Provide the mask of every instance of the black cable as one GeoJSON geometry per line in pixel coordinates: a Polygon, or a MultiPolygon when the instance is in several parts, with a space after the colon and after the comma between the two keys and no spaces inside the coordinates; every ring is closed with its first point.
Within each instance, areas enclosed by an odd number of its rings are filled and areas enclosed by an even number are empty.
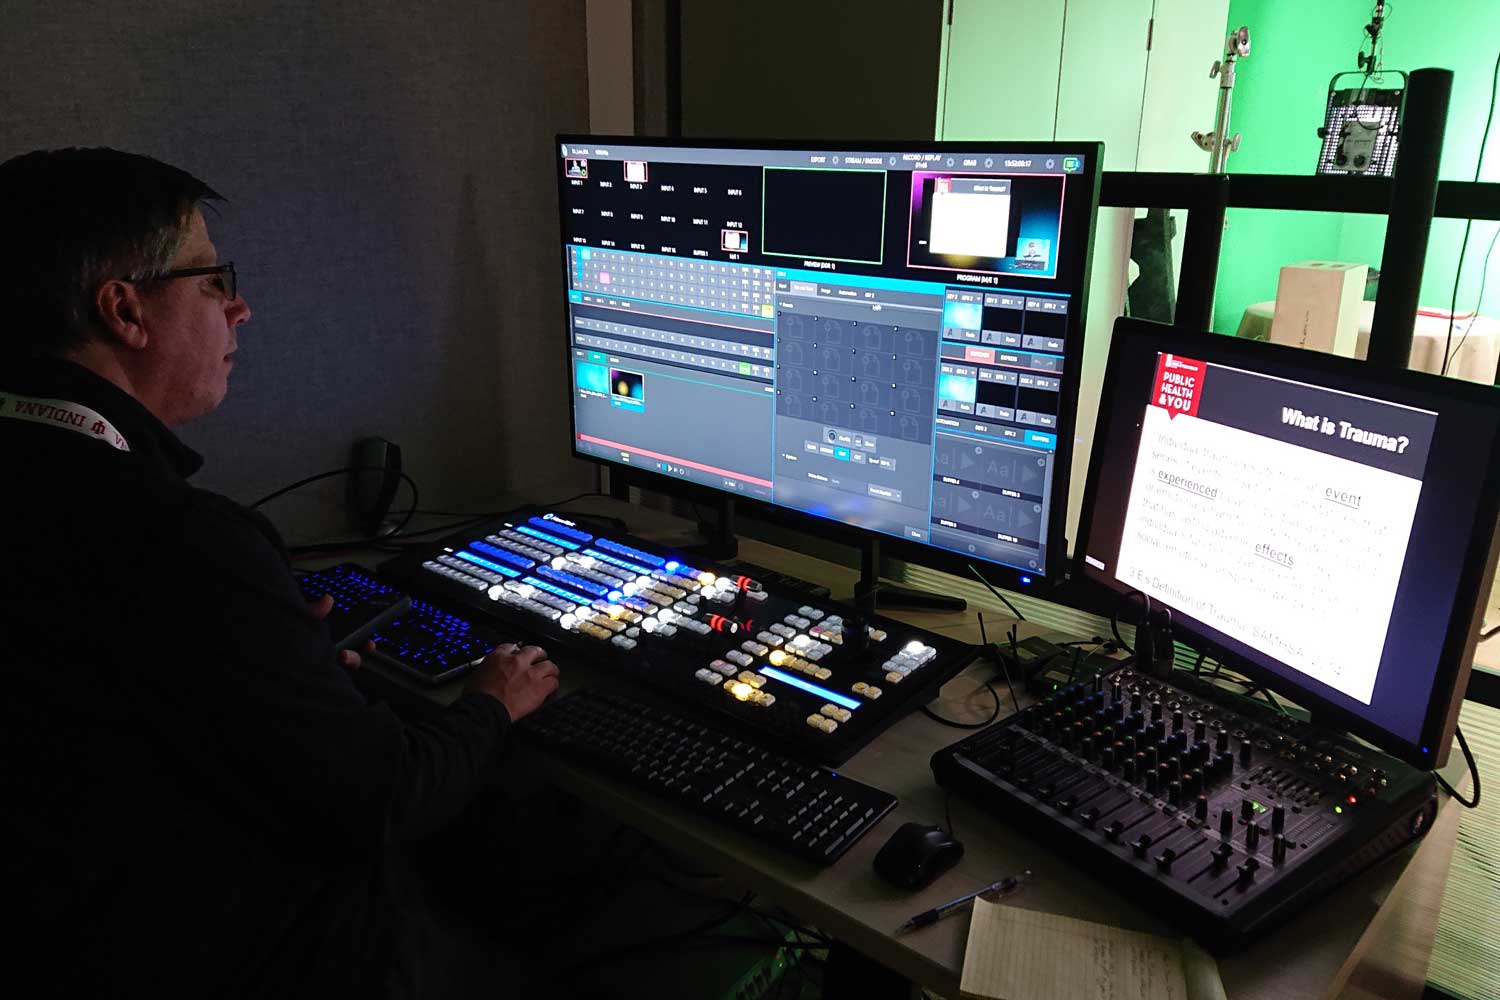
{"type": "Polygon", "coordinates": [[[999,695],[990,682],[986,681],[983,686],[991,695],[994,701],[994,709],[991,714],[986,720],[976,723],[967,723],[948,719],[938,715],[925,705],[921,707],[921,711],[931,719],[943,725],[964,730],[976,730],[985,728],[995,722],[999,715],[1002,705],[999,695]]]}
{"type": "Polygon", "coordinates": [[[1143,615],[1140,623],[1136,626],[1138,631],[1142,626],[1148,626],[1151,610],[1151,601],[1148,595],[1139,590],[1130,590],[1121,595],[1112,614],[1110,623],[1112,635],[1120,648],[1133,655],[1135,651],[1131,645],[1125,642],[1119,630],[1119,615],[1120,605],[1134,596],[1140,597],[1143,603],[1143,615]]]}
{"type": "MultiPolygon", "coordinates": [[[[383,467],[373,466],[351,466],[325,472],[299,480],[273,492],[248,505],[252,510],[299,488],[329,478],[360,472],[388,472],[383,467]]],[[[399,523],[395,530],[384,536],[379,540],[386,541],[398,536],[410,522],[419,503],[419,493],[415,481],[404,472],[397,472],[400,477],[408,486],[412,495],[412,501],[404,519],[399,523]]]]}
{"type": "Polygon", "coordinates": [[[1480,633],[1478,637],[1478,641],[1484,641],[1500,633],[1500,625],[1480,633]]]}
{"type": "Polygon", "coordinates": [[[1482,266],[1481,280],[1476,302],[1468,324],[1453,351],[1452,357],[1444,364],[1443,375],[1447,372],[1447,363],[1457,359],[1464,343],[1479,318],[1483,303],[1489,270],[1490,259],[1497,242],[1500,237],[1500,226],[1497,226],[1487,249],[1482,266]]]}
{"type": "Polygon", "coordinates": [[[1026,621],[1025,616],[1017,609],[1015,605],[985,579],[972,564],[967,564],[970,571],[986,588],[993,596],[1004,604],[1019,621],[1026,621]]]}
{"type": "MultiPolygon", "coordinates": [[[[976,612],[983,646],[990,649],[996,661],[1000,666],[1016,712],[1020,712],[1019,703],[1009,673],[1007,664],[998,647],[991,644],[988,640],[982,612],[976,612]]],[[[1013,623],[1009,633],[1012,656],[1018,667],[1020,662],[1016,640],[1016,629],[1013,623]]]]}
{"type": "Polygon", "coordinates": [[[1202,666],[1206,657],[1206,652],[1200,650],[1193,671],[1195,677],[1201,677],[1202,666]]]}
{"type": "Polygon", "coordinates": [[[944,792],[944,808],[947,831],[949,835],[952,839],[957,840],[951,816],[951,791],[945,787],[944,792]]]}
{"type": "Polygon", "coordinates": [[[1474,809],[1478,807],[1481,797],[1481,786],[1480,777],[1475,760],[1460,727],[1455,726],[1455,735],[1463,754],[1470,773],[1473,778],[1473,796],[1471,800],[1465,800],[1457,792],[1441,775],[1434,772],[1434,776],[1438,782],[1458,804],[1469,809],[1474,809]]]}
{"type": "MultiPolygon", "coordinates": [[[[1446,375],[1451,358],[1451,351],[1454,322],[1458,291],[1467,245],[1473,221],[1472,217],[1466,221],[1460,252],[1455,271],[1455,276],[1450,305],[1448,327],[1441,374],[1446,375]]],[[[1497,53],[1492,79],[1492,91],[1481,141],[1474,176],[1475,184],[1479,181],[1495,111],[1497,93],[1500,93],[1500,53],[1497,53]]]]}

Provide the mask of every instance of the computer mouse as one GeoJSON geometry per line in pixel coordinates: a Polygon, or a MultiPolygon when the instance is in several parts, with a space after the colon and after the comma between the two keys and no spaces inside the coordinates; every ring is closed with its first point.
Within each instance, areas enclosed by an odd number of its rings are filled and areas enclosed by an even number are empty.
{"type": "Polygon", "coordinates": [[[912,822],[903,825],[894,832],[876,855],[874,865],[876,872],[889,883],[904,889],[922,889],[955,864],[964,854],[964,846],[941,827],[912,822]]]}

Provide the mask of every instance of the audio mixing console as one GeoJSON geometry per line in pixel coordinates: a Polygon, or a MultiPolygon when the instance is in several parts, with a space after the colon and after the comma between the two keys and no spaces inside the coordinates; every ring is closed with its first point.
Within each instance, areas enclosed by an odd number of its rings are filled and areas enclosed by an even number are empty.
{"type": "Polygon", "coordinates": [[[1168,683],[1124,670],[1063,689],[1017,715],[943,750],[931,759],[938,781],[1046,840],[1120,889],[1163,912],[1213,948],[1228,949],[1281,921],[1312,899],[1425,833],[1436,811],[1432,776],[1354,742],[1186,676],[1168,683]]]}
{"type": "Polygon", "coordinates": [[[649,542],[621,534],[600,537],[582,523],[541,509],[524,509],[381,565],[380,576],[392,585],[471,615],[476,612],[515,634],[529,634],[545,645],[560,644],[699,710],[706,721],[726,723],[787,753],[826,763],[841,763],[901,715],[932,699],[939,686],[972,662],[978,650],[958,641],[785,588],[764,585],[729,568],[671,553],[649,542]]]}

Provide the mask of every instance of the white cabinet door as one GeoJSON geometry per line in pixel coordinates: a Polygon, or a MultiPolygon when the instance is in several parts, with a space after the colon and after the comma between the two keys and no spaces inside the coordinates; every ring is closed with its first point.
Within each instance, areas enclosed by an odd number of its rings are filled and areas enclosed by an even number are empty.
{"type": "Polygon", "coordinates": [[[1065,3],[1061,0],[947,0],[945,26],[941,46],[937,138],[948,140],[988,139],[1007,140],[1050,140],[1054,136],[1062,51],[1065,3]]]}
{"type": "Polygon", "coordinates": [[[1105,170],[1129,171],[1136,170],[1143,97],[1147,81],[1148,36],[1152,14],[1152,0],[1067,0],[1056,122],[1056,139],[1097,140],[1105,142],[1105,170]]]}

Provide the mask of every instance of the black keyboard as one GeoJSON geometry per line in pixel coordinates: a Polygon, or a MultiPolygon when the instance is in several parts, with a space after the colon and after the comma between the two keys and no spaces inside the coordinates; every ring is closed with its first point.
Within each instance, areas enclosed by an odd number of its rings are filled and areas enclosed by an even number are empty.
{"type": "Polygon", "coordinates": [[[471,621],[443,610],[425,601],[413,600],[410,611],[375,632],[376,652],[367,655],[371,660],[391,666],[420,681],[435,684],[454,679],[468,672],[504,639],[497,630],[471,621]]]}
{"type": "Polygon", "coordinates": [[[616,692],[588,689],[551,702],[522,722],[521,731],[542,747],[677,802],[815,864],[830,865],[898,803],[896,797],[823,767],[800,763],[686,717],[616,692]]]}

